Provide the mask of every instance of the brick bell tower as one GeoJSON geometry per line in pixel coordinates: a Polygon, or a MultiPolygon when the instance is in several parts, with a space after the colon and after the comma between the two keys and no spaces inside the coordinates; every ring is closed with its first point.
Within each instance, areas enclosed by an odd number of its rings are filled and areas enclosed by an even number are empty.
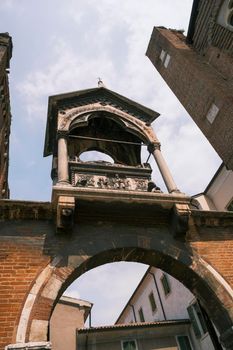
{"type": "MultiPolygon", "coordinates": [[[[128,198],[133,195],[144,197],[152,192],[157,193],[159,200],[165,205],[164,196],[154,182],[150,181],[152,170],[149,163],[142,164],[141,157],[141,149],[144,145],[153,156],[161,173],[170,196],[185,197],[177,188],[160,150],[160,144],[151,126],[151,122],[155,120],[160,114],[139,104],[104,87],[103,82],[99,81],[99,86],[95,88],[52,96],[49,99],[47,128],[45,141],[44,156],[53,155],[52,176],[53,183],[52,196],[52,202],[57,214],[56,223],[57,231],[70,231],[78,214],[80,200],[85,199],[100,201],[104,198],[110,198],[120,194],[128,198]],[[80,160],[80,155],[84,152],[93,150],[102,152],[112,157],[114,163],[95,161],[89,161],[85,162],[80,160]]],[[[187,212],[187,205],[184,210],[176,206],[176,216],[187,212]]],[[[170,207],[175,203],[169,202],[170,207]]]]}
{"type": "Polygon", "coordinates": [[[10,106],[9,85],[8,76],[10,64],[10,60],[12,56],[12,39],[8,33],[0,33],[0,199],[5,199],[9,198],[8,174],[9,160],[9,141],[10,131],[11,117],[10,106]]]}

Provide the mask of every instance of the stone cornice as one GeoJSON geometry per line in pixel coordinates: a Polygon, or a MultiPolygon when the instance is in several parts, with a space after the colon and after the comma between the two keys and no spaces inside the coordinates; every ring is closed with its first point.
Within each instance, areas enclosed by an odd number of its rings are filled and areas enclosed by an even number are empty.
{"type": "Polygon", "coordinates": [[[233,212],[213,211],[195,210],[191,210],[191,215],[193,218],[195,225],[199,227],[201,226],[210,227],[217,227],[219,226],[224,227],[229,226],[233,226],[233,212]]]}
{"type": "Polygon", "coordinates": [[[0,200],[0,221],[11,220],[31,219],[34,220],[49,220],[53,218],[52,206],[50,202],[38,202],[30,201],[8,200],[0,200]]]}

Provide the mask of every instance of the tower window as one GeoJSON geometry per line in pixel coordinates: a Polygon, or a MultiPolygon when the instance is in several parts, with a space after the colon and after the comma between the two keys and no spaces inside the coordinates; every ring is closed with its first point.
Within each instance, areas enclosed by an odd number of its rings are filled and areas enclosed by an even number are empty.
{"type": "Polygon", "coordinates": [[[154,296],[154,295],[152,291],[149,295],[149,299],[151,307],[152,312],[155,312],[157,308],[157,307],[154,296]]]}
{"type": "Polygon", "coordinates": [[[165,68],[167,68],[169,64],[171,57],[166,51],[162,49],[159,57],[161,61],[162,61],[165,68]]]}
{"type": "Polygon", "coordinates": [[[208,112],[206,117],[208,121],[212,124],[214,121],[219,111],[219,108],[213,103],[210,108],[208,112]]]}
{"type": "Polygon", "coordinates": [[[165,296],[167,296],[171,291],[170,285],[167,275],[163,274],[162,278],[161,276],[161,281],[163,288],[165,296]]]}
{"type": "Polygon", "coordinates": [[[165,58],[166,54],[166,51],[162,50],[161,51],[160,56],[160,60],[163,62],[165,58]]]}
{"type": "Polygon", "coordinates": [[[169,64],[171,57],[169,54],[167,54],[164,62],[164,67],[167,68],[169,64]]]}

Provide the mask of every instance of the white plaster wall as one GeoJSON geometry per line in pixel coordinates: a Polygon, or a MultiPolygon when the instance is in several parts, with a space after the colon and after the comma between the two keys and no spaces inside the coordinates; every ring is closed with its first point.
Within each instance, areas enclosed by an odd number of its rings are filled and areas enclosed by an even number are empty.
{"type": "MultiPolygon", "coordinates": [[[[151,268],[150,271],[155,275],[159,292],[164,309],[166,317],[166,319],[183,319],[188,318],[187,307],[194,297],[190,291],[186,288],[178,281],[169,275],[167,274],[171,288],[171,292],[169,295],[165,296],[162,285],[161,280],[160,280],[163,275],[163,271],[155,268],[151,268]]],[[[159,321],[164,320],[164,317],[159,297],[156,288],[154,280],[152,275],[148,274],[145,279],[143,283],[139,288],[136,294],[131,302],[134,306],[136,317],[137,322],[140,322],[138,311],[142,307],[146,323],[147,322],[159,321]],[[153,292],[158,310],[152,311],[149,299],[149,294],[153,292]]],[[[119,323],[128,323],[134,321],[134,317],[132,307],[128,306],[121,318],[119,323]]]]}
{"type": "Polygon", "coordinates": [[[209,197],[213,202],[217,210],[221,211],[225,211],[227,206],[232,199],[233,197],[233,185],[232,187],[233,179],[233,172],[223,167],[220,172],[218,176],[211,187],[208,191],[207,194],[209,197]]]}
{"type": "Polygon", "coordinates": [[[233,179],[233,173],[231,170],[227,170],[225,166],[223,166],[214,180],[211,185],[206,194],[201,194],[194,197],[200,203],[202,210],[212,210],[225,211],[229,203],[233,198],[233,185],[232,187],[233,179]]]}
{"type": "Polygon", "coordinates": [[[126,311],[125,312],[122,316],[118,323],[124,324],[125,322],[125,324],[130,323],[134,323],[135,321],[134,315],[133,312],[132,307],[128,306],[126,311]]]}
{"type": "Polygon", "coordinates": [[[214,204],[210,198],[204,194],[200,194],[200,195],[195,196],[195,198],[200,204],[202,210],[216,210],[216,208],[214,204]]]}
{"type": "MultiPolygon", "coordinates": [[[[171,292],[166,296],[165,296],[161,280],[164,272],[151,266],[150,271],[155,275],[159,292],[167,320],[184,319],[189,319],[187,308],[195,299],[194,295],[180,282],[171,276],[167,274],[171,289],[171,292]]],[[[148,274],[130,303],[134,305],[136,316],[136,321],[140,322],[138,311],[142,307],[146,323],[147,322],[160,321],[164,320],[164,317],[152,274],[148,274]],[[157,310],[153,313],[150,305],[149,294],[153,291],[157,306],[157,310]]],[[[212,350],[214,349],[208,334],[204,335],[201,339],[197,339],[191,327],[190,328],[190,338],[193,345],[194,349],[205,350],[212,350]]],[[[127,307],[118,323],[127,323],[134,322],[134,317],[132,307],[128,306],[127,307]]]]}
{"type": "Polygon", "coordinates": [[[189,318],[187,310],[187,307],[191,302],[194,298],[193,294],[181,283],[170,275],[166,274],[170,283],[171,291],[167,296],[165,296],[163,288],[161,281],[161,277],[163,276],[164,272],[159,269],[155,269],[155,274],[160,294],[164,308],[167,319],[171,320],[172,319],[185,319],[189,318]]]}

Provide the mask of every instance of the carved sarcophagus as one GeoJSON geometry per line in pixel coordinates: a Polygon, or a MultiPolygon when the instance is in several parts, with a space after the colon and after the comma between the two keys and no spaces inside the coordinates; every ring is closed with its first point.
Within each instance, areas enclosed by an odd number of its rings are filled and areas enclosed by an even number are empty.
{"type": "Polygon", "coordinates": [[[71,182],[72,186],[78,187],[95,188],[115,190],[138,191],[148,191],[148,184],[151,179],[151,174],[152,170],[149,164],[145,164],[134,167],[135,166],[128,166],[116,164],[111,163],[102,161],[100,162],[83,162],[77,161],[74,159],[69,161],[69,167],[71,178],[71,182]]]}

